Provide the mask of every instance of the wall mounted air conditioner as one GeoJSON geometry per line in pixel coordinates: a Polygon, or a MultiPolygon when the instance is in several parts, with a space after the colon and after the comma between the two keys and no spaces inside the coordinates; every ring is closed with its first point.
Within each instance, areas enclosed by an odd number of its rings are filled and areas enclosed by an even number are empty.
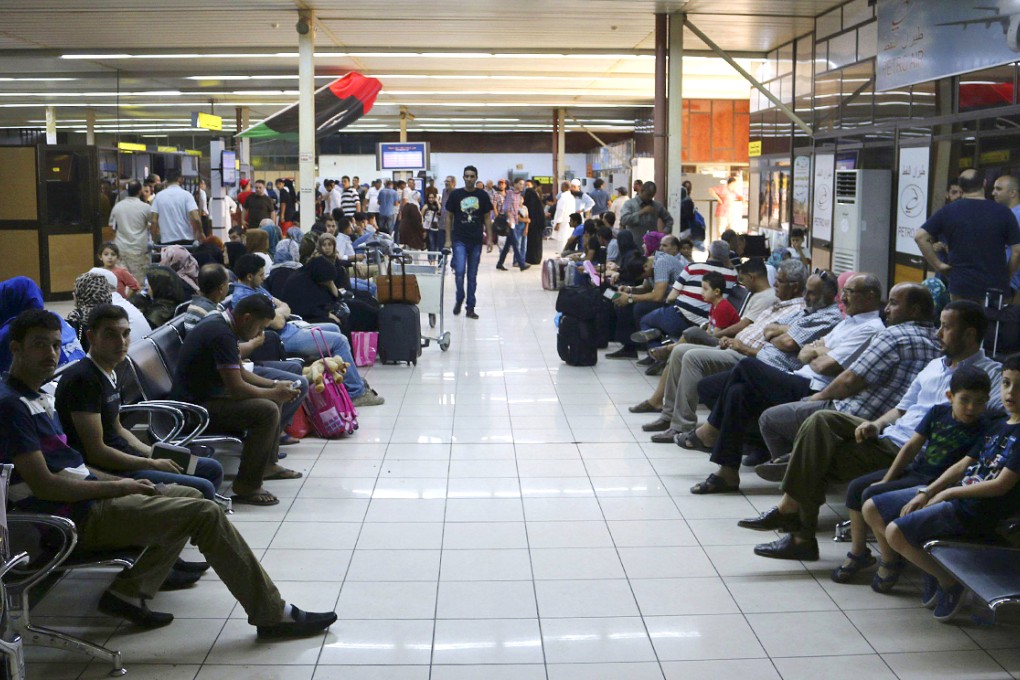
{"type": "Polygon", "coordinates": [[[890,278],[888,269],[891,233],[891,172],[887,170],[837,170],[835,174],[835,199],[833,229],[833,250],[832,269],[837,274],[848,271],[872,273],[882,281],[887,296],[890,278]]]}

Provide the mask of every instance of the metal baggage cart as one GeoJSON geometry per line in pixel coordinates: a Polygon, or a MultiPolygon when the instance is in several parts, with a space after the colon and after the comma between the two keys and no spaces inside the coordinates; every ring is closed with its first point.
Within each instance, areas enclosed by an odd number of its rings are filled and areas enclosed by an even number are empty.
{"type": "Polygon", "coordinates": [[[419,311],[429,315],[429,328],[435,331],[436,335],[428,335],[424,329],[422,335],[423,346],[428,346],[431,341],[436,341],[442,351],[447,351],[451,341],[451,333],[445,330],[444,299],[446,269],[449,261],[450,251],[418,251],[404,250],[398,255],[393,257],[393,272],[395,276],[401,271],[416,276],[421,296],[419,311]]]}

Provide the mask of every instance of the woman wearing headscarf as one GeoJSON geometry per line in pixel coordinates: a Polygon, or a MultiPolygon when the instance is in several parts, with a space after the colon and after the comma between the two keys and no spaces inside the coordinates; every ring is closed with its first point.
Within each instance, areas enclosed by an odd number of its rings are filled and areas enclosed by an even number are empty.
{"type": "Polygon", "coordinates": [[[174,271],[192,293],[198,292],[199,289],[197,279],[199,272],[199,266],[196,260],[183,246],[173,245],[163,248],[161,255],[160,264],[174,271]]]}
{"type": "Polygon", "coordinates": [[[261,229],[252,229],[245,233],[245,243],[247,252],[255,254],[262,258],[265,264],[265,274],[268,276],[272,269],[273,259],[270,254],[269,245],[269,238],[267,232],[261,229]]]}
{"type": "Polygon", "coordinates": [[[120,307],[127,312],[129,324],[131,331],[130,344],[140,341],[152,330],[146,318],[137,306],[125,299],[117,290],[118,281],[113,272],[101,267],[94,267],[88,272],[104,276],[111,290],[112,304],[120,307]]]}
{"type": "Polygon", "coordinates": [[[527,229],[531,238],[527,238],[525,259],[528,264],[542,265],[543,255],[543,239],[546,226],[545,213],[540,192],[540,183],[533,181],[535,189],[526,189],[524,193],[524,204],[528,209],[531,221],[527,229]]]}
{"type": "Polygon", "coordinates": [[[286,238],[282,240],[278,243],[274,252],[274,264],[279,264],[287,262],[300,263],[300,245],[303,235],[301,229],[297,227],[292,227],[288,229],[286,238]]]}
{"type": "MultiPolygon", "coordinates": [[[[28,277],[18,276],[0,283],[0,372],[8,371],[13,359],[9,349],[9,336],[10,324],[21,312],[31,309],[44,309],[42,290],[34,281],[28,277]]],[[[86,354],[77,339],[75,331],[67,322],[61,319],[61,350],[58,364],[62,365],[83,358],[86,354]]]]}
{"type": "Polygon", "coordinates": [[[427,248],[426,233],[423,227],[422,216],[420,209],[414,202],[407,202],[399,212],[399,232],[401,244],[406,248],[412,250],[423,250],[427,248]]]}
{"type": "Polygon", "coordinates": [[[317,243],[314,257],[321,257],[334,266],[334,281],[338,289],[351,290],[352,288],[349,274],[343,260],[338,256],[335,236],[327,232],[320,235],[317,243]]]}
{"type": "Polygon", "coordinates": [[[73,295],[75,307],[67,318],[68,323],[75,328],[78,339],[84,349],[88,352],[89,346],[87,336],[87,322],[92,310],[96,307],[103,304],[112,304],[112,297],[111,290],[106,277],[98,273],[90,271],[77,277],[74,284],[73,295]]]}
{"type": "Polygon", "coordinates": [[[192,251],[192,255],[200,267],[205,264],[213,263],[222,265],[225,264],[224,247],[222,240],[215,236],[208,236],[203,240],[199,246],[192,251]]]}
{"type": "Polygon", "coordinates": [[[264,218],[259,225],[259,229],[263,231],[267,234],[269,242],[269,252],[271,253],[275,252],[276,247],[283,236],[281,229],[269,218],[264,218]]]}

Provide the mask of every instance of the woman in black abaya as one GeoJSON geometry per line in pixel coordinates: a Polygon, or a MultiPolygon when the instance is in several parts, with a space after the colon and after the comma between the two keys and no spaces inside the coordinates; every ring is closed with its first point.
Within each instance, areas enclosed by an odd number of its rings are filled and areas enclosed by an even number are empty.
{"type": "Polygon", "coordinates": [[[527,248],[525,258],[527,263],[539,265],[543,263],[543,249],[545,224],[545,214],[540,194],[541,186],[538,182],[534,182],[535,188],[526,189],[524,193],[524,204],[528,209],[531,221],[528,230],[527,248]]]}

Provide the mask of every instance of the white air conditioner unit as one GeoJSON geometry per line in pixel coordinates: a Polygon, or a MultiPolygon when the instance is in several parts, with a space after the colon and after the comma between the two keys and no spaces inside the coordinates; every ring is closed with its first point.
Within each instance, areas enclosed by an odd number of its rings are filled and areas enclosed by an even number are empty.
{"type": "Polygon", "coordinates": [[[878,277],[888,292],[891,227],[890,223],[891,201],[891,172],[887,170],[837,170],[835,174],[835,199],[833,229],[833,248],[832,269],[837,275],[847,271],[871,273],[878,277]]]}

